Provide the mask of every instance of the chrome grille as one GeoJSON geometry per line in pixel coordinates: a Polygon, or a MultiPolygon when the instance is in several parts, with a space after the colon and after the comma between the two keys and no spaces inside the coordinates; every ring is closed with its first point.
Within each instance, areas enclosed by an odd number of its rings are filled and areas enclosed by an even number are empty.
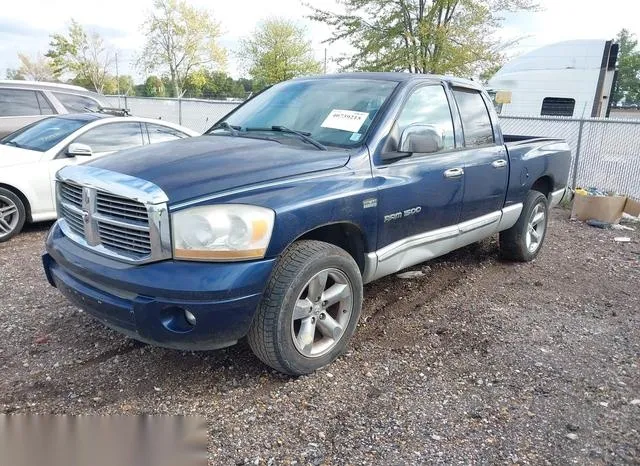
{"type": "Polygon", "coordinates": [[[73,232],[79,235],[84,236],[84,225],[82,217],[82,214],[75,211],[68,207],[64,204],[62,204],[61,209],[60,216],[66,219],[67,223],[73,232]]]}
{"type": "Polygon", "coordinates": [[[150,237],[148,231],[144,231],[123,227],[116,227],[102,222],[98,222],[98,226],[101,243],[106,247],[122,251],[132,252],[136,254],[147,255],[151,254],[150,237]]]}
{"type": "Polygon", "coordinates": [[[79,208],[80,209],[82,208],[83,188],[79,186],[67,183],[65,183],[60,185],[60,193],[62,200],[79,208]]]}
{"type": "Polygon", "coordinates": [[[148,215],[147,208],[141,203],[107,193],[98,191],[96,195],[97,213],[124,220],[133,220],[148,223],[148,215]]]}
{"type": "Polygon", "coordinates": [[[97,252],[133,263],[142,263],[171,257],[168,216],[165,195],[158,187],[146,181],[101,169],[77,166],[64,168],[57,174],[57,197],[60,226],[66,236],[86,247],[93,249],[97,252]],[[115,178],[110,183],[109,178],[115,178]]]}

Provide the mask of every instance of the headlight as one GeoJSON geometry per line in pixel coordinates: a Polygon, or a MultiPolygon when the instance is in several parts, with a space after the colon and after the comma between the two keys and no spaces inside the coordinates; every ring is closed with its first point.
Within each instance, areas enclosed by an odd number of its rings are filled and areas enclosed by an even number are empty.
{"type": "Polygon", "coordinates": [[[228,204],[197,207],[176,212],[172,216],[173,245],[174,259],[194,260],[227,261],[257,259],[264,257],[272,232],[275,214],[272,210],[256,206],[237,204],[228,204]]]}

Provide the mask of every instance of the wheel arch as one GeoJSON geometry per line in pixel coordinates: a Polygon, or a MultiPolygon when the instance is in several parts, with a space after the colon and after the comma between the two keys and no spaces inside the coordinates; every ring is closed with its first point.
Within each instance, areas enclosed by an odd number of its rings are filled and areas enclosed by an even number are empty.
{"type": "Polygon", "coordinates": [[[26,218],[27,222],[32,222],[31,206],[29,200],[23,192],[17,188],[11,185],[4,183],[0,182],[0,188],[3,188],[11,192],[20,198],[25,208],[26,218]]]}
{"type": "Polygon", "coordinates": [[[297,241],[304,240],[314,240],[321,241],[332,244],[345,250],[352,256],[362,273],[364,272],[366,247],[366,238],[364,233],[360,227],[354,223],[350,222],[337,222],[326,224],[316,227],[301,234],[292,241],[287,247],[297,241]]]}
{"type": "Polygon", "coordinates": [[[540,177],[532,184],[531,189],[540,192],[545,195],[548,199],[550,194],[553,190],[554,184],[553,178],[548,175],[544,175],[540,177]]]}

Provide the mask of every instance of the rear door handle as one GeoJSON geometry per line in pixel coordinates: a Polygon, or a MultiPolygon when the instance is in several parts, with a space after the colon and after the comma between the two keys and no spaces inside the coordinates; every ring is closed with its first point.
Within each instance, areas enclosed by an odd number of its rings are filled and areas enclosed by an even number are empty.
{"type": "Polygon", "coordinates": [[[503,159],[501,159],[493,161],[491,165],[495,168],[497,169],[499,168],[503,168],[507,166],[507,161],[503,159]]]}
{"type": "Polygon", "coordinates": [[[463,168],[453,168],[446,170],[444,173],[444,177],[447,178],[453,179],[462,177],[464,175],[464,171],[463,168]]]}

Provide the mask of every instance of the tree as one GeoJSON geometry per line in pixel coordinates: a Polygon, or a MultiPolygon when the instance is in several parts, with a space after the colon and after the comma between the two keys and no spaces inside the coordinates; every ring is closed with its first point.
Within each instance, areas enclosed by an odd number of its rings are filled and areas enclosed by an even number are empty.
{"type": "Polygon", "coordinates": [[[13,80],[25,80],[25,79],[24,75],[22,75],[19,69],[15,69],[7,68],[6,71],[6,79],[13,80]]]}
{"type": "Polygon", "coordinates": [[[220,34],[220,27],[207,10],[191,7],[183,0],[154,0],[153,5],[154,9],[143,25],[144,34],[148,38],[138,64],[148,71],[158,71],[162,73],[168,73],[172,86],[174,96],[178,97],[182,95],[186,78],[194,70],[201,67],[222,66],[225,61],[225,52],[216,44],[220,34]]]}
{"type": "Polygon", "coordinates": [[[87,33],[81,25],[72,19],[67,34],[51,34],[50,50],[45,56],[51,59],[53,73],[56,78],[67,72],[75,73],[77,79],[88,82],[95,91],[102,93],[114,60],[114,55],[97,32],[87,33]]]}
{"type": "Polygon", "coordinates": [[[121,75],[118,79],[118,89],[121,95],[130,95],[132,96],[136,94],[135,88],[135,84],[132,76],[128,75],[121,75]]]}
{"type": "Polygon", "coordinates": [[[236,81],[227,74],[223,72],[210,71],[205,69],[201,69],[193,72],[189,75],[185,81],[184,91],[186,96],[196,98],[200,97],[212,99],[241,98],[246,97],[246,91],[241,81],[236,81]]]}
{"type": "Polygon", "coordinates": [[[165,90],[163,81],[159,77],[155,76],[149,76],[146,80],[144,86],[144,90],[143,95],[149,97],[161,97],[165,96],[165,90]]]}
{"type": "Polygon", "coordinates": [[[617,36],[617,41],[619,45],[618,60],[618,75],[612,96],[613,102],[619,102],[623,100],[627,103],[640,103],[640,53],[637,49],[638,42],[634,34],[630,33],[627,29],[622,29],[617,36]]]}
{"type": "Polygon", "coordinates": [[[314,59],[311,43],[305,36],[305,29],[288,20],[276,18],[263,21],[250,37],[241,40],[239,57],[253,79],[269,85],[301,75],[319,73],[321,69],[320,63],[314,59]]]}
{"type": "Polygon", "coordinates": [[[19,68],[14,70],[7,70],[7,77],[10,79],[14,79],[38,81],[51,81],[55,80],[50,61],[45,56],[37,56],[32,58],[23,53],[18,53],[20,64],[19,68]]]}
{"type": "Polygon", "coordinates": [[[208,76],[206,70],[200,69],[189,74],[185,80],[183,92],[189,97],[197,98],[202,96],[203,89],[207,82],[208,76]]]}
{"type": "Polygon", "coordinates": [[[355,50],[354,55],[337,60],[342,68],[366,71],[407,71],[417,73],[450,73],[462,75],[474,75],[501,59],[501,45],[494,35],[502,20],[499,14],[506,11],[533,10],[538,7],[533,0],[337,0],[346,12],[337,13],[308,5],[312,10],[311,19],[330,25],[334,28],[334,34],[326,41],[332,43],[339,40],[346,40],[355,50]]]}
{"type": "Polygon", "coordinates": [[[487,83],[504,65],[504,61],[500,59],[497,59],[495,64],[489,66],[483,70],[480,74],[479,78],[482,83],[487,83]]]}
{"type": "Polygon", "coordinates": [[[203,88],[203,97],[215,99],[238,98],[244,98],[246,94],[242,85],[239,81],[236,81],[224,72],[210,72],[207,77],[207,81],[203,88]]]}
{"type": "Polygon", "coordinates": [[[241,78],[237,81],[243,86],[243,88],[246,94],[248,94],[254,91],[254,87],[253,80],[245,78],[241,78]]]}

